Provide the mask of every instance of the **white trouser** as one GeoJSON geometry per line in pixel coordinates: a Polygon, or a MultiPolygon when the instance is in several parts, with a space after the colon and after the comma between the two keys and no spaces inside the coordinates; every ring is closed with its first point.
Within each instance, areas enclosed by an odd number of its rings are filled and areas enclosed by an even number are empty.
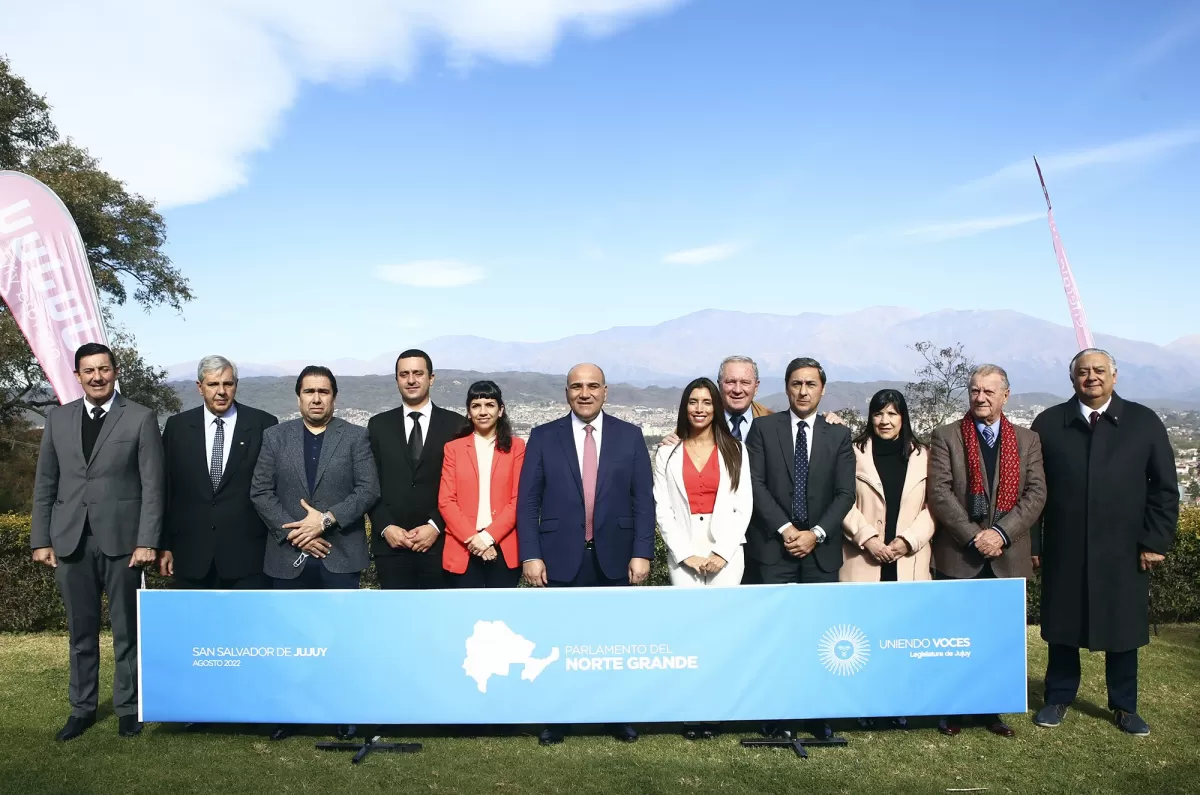
{"type": "MultiPolygon", "coordinates": [[[[722,587],[740,585],[744,569],[744,557],[743,548],[740,544],[725,567],[715,574],[703,575],[688,567],[684,566],[669,553],[667,562],[669,577],[673,586],[697,587],[704,586],[722,587]]],[[[693,539],[693,547],[697,549],[696,556],[708,557],[709,551],[699,551],[712,549],[711,523],[711,514],[691,516],[691,525],[697,537],[693,539]]]]}

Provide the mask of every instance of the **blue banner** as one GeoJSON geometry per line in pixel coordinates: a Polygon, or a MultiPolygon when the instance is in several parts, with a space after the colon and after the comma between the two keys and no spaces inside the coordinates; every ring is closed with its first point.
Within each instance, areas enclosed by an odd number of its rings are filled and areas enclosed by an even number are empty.
{"type": "Polygon", "coordinates": [[[139,647],[143,721],[432,724],[583,723],[758,720],[1025,712],[1027,702],[1024,580],[1001,580],[712,588],[521,589],[421,591],[217,591],[145,590],[139,591],[139,647]]]}

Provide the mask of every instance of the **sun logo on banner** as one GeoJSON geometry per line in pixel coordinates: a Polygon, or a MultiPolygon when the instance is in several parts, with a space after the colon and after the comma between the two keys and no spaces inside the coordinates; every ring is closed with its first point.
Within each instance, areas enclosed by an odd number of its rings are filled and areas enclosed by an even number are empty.
{"type": "Polygon", "coordinates": [[[870,650],[869,641],[861,629],[852,625],[842,624],[830,628],[823,635],[818,645],[818,655],[821,662],[828,671],[840,676],[848,676],[857,673],[867,664],[870,650]]]}

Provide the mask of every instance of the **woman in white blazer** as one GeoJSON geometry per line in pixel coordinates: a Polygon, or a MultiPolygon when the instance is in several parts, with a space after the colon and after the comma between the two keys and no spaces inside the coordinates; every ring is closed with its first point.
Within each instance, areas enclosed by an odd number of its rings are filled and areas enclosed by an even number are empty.
{"type": "Polygon", "coordinates": [[[732,436],[724,420],[724,408],[718,387],[708,378],[699,378],[687,385],[682,394],[676,429],[680,442],[660,447],[655,456],[654,491],[658,527],[668,551],[668,572],[673,586],[731,586],[740,584],[745,564],[742,546],[753,507],[748,454],[744,445],[732,436]]]}

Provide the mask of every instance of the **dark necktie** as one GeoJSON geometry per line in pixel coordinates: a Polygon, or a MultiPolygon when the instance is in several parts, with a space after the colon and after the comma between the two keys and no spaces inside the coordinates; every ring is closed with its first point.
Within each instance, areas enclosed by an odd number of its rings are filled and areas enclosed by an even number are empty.
{"type": "Polygon", "coordinates": [[[1094,430],[1101,416],[1101,412],[1097,411],[1091,411],[1089,418],[1090,427],[1094,430]]]}
{"type": "Polygon", "coordinates": [[[986,425],[981,429],[981,434],[986,445],[990,448],[994,447],[995,439],[995,434],[991,426],[986,425]]]}
{"type": "Polygon", "coordinates": [[[214,438],[210,463],[210,479],[214,493],[216,491],[222,478],[223,470],[222,464],[223,458],[224,440],[223,419],[218,417],[214,420],[215,428],[214,438]]]}
{"type": "Polygon", "coordinates": [[[794,482],[792,506],[792,515],[793,525],[800,529],[806,528],[808,521],[807,491],[809,468],[809,459],[807,445],[807,426],[806,422],[799,422],[795,443],[794,464],[794,482]]]}
{"type": "Polygon", "coordinates": [[[104,414],[104,410],[102,407],[96,406],[91,411],[92,416],[95,421],[99,421],[104,414]]]}
{"type": "Polygon", "coordinates": [[[739,413],[730,415],[731,432],[735,439],[742,440],[741,424],[745,421],[744,415],[739,413]]]}
{"type": "Polygon", "coordinates": [[[423,436],[420,421],[421,416],[420,412],[414,411],[408,415],[413,422],[413,427],[408,441],[410,450],[411,459],[414,465],[418,462],[422,454],[423,448],[423,436]]]}

